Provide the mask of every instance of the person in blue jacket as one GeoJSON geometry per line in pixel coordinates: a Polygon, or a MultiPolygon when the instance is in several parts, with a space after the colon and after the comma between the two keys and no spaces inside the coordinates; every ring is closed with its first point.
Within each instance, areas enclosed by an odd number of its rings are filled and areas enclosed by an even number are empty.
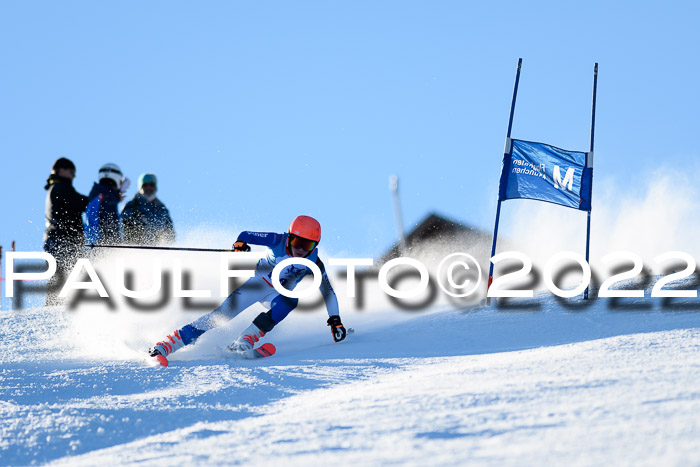
{"type": "Polygon", "coordinates": [[[123,192],[128,186],[128,179],[124,177],[118,165],[109,163],[102,166],[98,173],[98,183],[95,183],[88,197],[89,202],[86,212],[86,235],[89,244],[114,244],[121,243],[122,235],[118,207],[119,202],[123,200],[123,192]]]}
{"type": "Polygon", "coordinates": [[[125,206],[121,214],[121,219],[125,242],[129,244],[144,245],[153,245],[161,243],[171,243],[175,241],[175,233],[172,220],[167,207],[156,197],[157,185],[157,177],[151,173],[143,173],[138,180],[138,193],[125,206]]]}
{"type": "MultiPolygon", "coordinates": [[[[340,319],[337,298],[330,283],[324,264],[318,257],[317,246],[321,236],[321,227],[317,220],[308,216],[298,216],[292,222],[287,233],[250,232],[246,230],[240,234],[233,247],[234,251],[250,251],[250,244],[268,246],[268,254],[257,263],[255,275],[228,296],[218,308],[176,331],[154,346],[149,352],[152,357],[167,356],[186,345],[192,344],[204,333],[227,322],[255,303],[260,303],[269,308],[267,312],[260,313],[229,347],[231,351],[246,353],[251,351],[257,342],[283,320],[298,305],[298,299],[286,297],[278,293],[273,286],[271,274],[275,266],[285,259],[293,257],[305,258],[315,263],[322,272],[321,292],[324,299],[329,317],[327,323],[330,327],[335,342],[342,341],[346,336],[346,331],[340,319]]],[[[292,291],[296,286],[311,270],[304,266],[293,264],[281,270],[279,277],[281,285],[292,291]]]]}

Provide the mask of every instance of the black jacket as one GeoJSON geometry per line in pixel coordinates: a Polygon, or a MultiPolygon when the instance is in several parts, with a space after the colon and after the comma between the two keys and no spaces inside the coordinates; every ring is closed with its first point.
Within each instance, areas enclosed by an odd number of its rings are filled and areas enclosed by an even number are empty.
{"type": "Polygon", "coordinates": [[[60,241],[67,241],[73,243],[84,243],[84,235],[82,213],[86,209],[88,201],[87,197],[78,193],[74,188],[70,179],[51,174],[44,189],[48,190],[45,207],[46,229],[44,237],[45,242],[50,239],[60,241]]]}
{"type": "Polygon", "coordinates": [[[168,210],[162,202],[157,198],[149,202],[142,194],[138,193],[127,203],[121,214],[122,226],[126,243],[137,244],[154,245],[160,243],[172,243],[175,239],[175,232],[173,227],[173,223],[168,210]]]}

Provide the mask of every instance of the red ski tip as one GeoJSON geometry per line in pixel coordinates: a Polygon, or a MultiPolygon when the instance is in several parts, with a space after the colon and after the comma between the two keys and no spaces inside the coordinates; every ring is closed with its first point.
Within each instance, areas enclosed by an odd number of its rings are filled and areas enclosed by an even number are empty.
{"type": "Polygon", "coordinates": [[[162,366],[166,367],[170,364],[169,363],[166,357],[162,355],[157,355],[155,358],[162,366]]]}
{"type": "Polygon", "coordinates": [[[256,358],[264,357],[268,357],[274,355],[276,351],[276,349],[274,345],[270,343],[266,343],[255,349],[253,350],[257,353],[256,358]]]}

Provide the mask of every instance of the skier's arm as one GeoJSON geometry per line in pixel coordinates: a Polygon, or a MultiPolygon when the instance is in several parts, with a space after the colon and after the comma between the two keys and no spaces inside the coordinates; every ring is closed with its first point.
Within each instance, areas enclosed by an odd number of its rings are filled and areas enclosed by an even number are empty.
{"type": "Polygon", "coordinates": [[[273,247],[280,243],[284,235],[271,232],[258,232],[244,231],[239,234],[236,242],[243,242],[247,244],[260,245],[268,247],[273,247]]]}
{"type": "Polygon", "coordinates": [[[318,259],[317,257],[316,264],[322,272],[322,278],[320,290],[324,299],[329,316],[339,316],[339,309],[337,297],[330,283],[325,266],[319,257],[318,259]]]}
{"type": "Polygon", "coordinates": [[[346,335],[346,330],[341,321],[339,314],[338,300],[329,280],[325,266],[319,257],[317,258],[316,263],[322,273],[322,278],[320,290],[324,299],[329,317],[327,323],[331,328],[332,335],[335,342],[339,342],[345,339],[346,335]]]}

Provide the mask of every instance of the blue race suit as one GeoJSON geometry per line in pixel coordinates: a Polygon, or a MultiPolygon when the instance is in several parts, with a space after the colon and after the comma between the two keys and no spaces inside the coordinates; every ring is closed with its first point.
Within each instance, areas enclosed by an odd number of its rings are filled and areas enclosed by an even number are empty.
{"type": "MultiPolygon", "coordinates": [[[[269,309],[268,313],[262,313],[252,322],[263,332],[268,333],[298,305],[298,299],[283,296],[276,291],[272,284],[271,273],[275,266],[282,261],[291,257],[286,250],[288,234],[243,231],[237,240],[256,245],[263,245],[268,247],[267,255],[258,261],[254,276],[230,294],[217,309],[178,330],[185,346],[192,343],[203,333],[227,322],[258,301],[269,309]]],[[[325,266],[318,257],[318,251],[316,247],[306,258],[316,264],[322,273],[321,291],[329,316],[339,315],[338,301],[327,274],[325,266]]],[[[283,269],[279,276],[281,285],[292,291],[306,275],[311,273],[309,267],[293,264],[283,269]]]]}

